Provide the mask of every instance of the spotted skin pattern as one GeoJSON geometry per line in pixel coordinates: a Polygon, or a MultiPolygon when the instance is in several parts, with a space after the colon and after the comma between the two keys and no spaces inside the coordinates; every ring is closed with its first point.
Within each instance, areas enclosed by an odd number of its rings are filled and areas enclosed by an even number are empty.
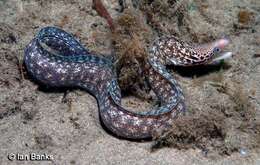
{"type": "Polygon", "coordinates": [[[162,37],[154,42],[150,49],[148,64],[148,71],[149,83],[161,102],[161,106],[153,109],[147,112],[142,112],[138,113],[127,110],[121,106],[121,93],[111,61],[98,55],[92,54],[86,49],[70,34],[56,27],[46,27],[41,29],[37,36],[29,43],[25,49],[25,55],[24,59],[27,70],[36,80],[48,86],[55,87],[78,87],[86,90],[94,95],[98,101],[100,117],[105,126],[113,133],[118,136],[129,139],[139,139],[150,138],[156,129],[162,128],[162,129],[170,127],[174,119],[185,112],[184,96],[180,87],[173,76],[167,72],[165,65],[191,65],[204,62],[211,56],[210,52],[206,57],[195,51],[195,49],[173,37],[162,37]]]}

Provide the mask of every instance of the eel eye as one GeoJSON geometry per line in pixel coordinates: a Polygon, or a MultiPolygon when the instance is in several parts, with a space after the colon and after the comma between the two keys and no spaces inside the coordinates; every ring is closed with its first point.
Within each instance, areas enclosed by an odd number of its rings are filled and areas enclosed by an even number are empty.
{"type": "Polygon", "coordinates": [[[216,47],[213,49],[214,54],[215,53],[220,52],[220,48],[216,47]]]}

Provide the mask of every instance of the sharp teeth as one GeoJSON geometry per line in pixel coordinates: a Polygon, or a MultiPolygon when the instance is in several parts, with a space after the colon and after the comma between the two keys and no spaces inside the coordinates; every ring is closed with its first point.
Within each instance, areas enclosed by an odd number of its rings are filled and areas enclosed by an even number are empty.
{"type": "Polygon", "coordinates": [[[224,53],[220,56],[218,57],[213,59],[212,61],[218,61],[223,60],[229,58],[233,57],[232,56],[232,52],[228,52],[224,53]]]}

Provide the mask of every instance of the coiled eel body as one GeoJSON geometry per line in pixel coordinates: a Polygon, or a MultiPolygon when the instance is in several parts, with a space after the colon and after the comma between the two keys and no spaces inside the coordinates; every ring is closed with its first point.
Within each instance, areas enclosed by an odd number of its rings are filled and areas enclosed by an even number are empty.
{"type": "Polygon", "coordinates": [[[170,127],[174,119],[185,112],[184,95],[179,85],[171,74],[167,72],[166,65],[180,65],[184,66],[201,64],[205,64],[214,61],[214,56],[217,48],[219,49],[223,47],[228,43],[227,39],[222,39],[209,44],[193,47],[183,42],[172,36],[164,37],[157,40],[150,46],[149,57],[147,62],[149,82],[153,90],[161,102],[161,106],[146,112],[137,113],[132,111],[127,110],[121,106],[121,93],[118,85],[116,76],[111,61],[103,57],[90,53],[90,51],[82,46],[72,35],[56,27],[46,27],[41,29],[34,39],[26,46],[24,60],[28,72],[38,81],[48,86],[55,87],[78,87],[84,89],[94,95],[98,101],[100,117],[105,126],[113,133],[118,136],[129,139],[140,139],[151,138],[153,133],[157,129],[162,129],[170,127]]]}

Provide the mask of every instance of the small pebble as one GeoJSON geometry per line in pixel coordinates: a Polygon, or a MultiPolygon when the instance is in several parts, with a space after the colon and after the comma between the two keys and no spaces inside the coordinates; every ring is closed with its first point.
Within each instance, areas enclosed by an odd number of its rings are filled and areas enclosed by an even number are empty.
{"type": "Polygon", "coordinates": [[[244,156],[248,155],[248,153],[246,149],[240,149],[240,151],[239,151],[242,156],[244,156]]]}

